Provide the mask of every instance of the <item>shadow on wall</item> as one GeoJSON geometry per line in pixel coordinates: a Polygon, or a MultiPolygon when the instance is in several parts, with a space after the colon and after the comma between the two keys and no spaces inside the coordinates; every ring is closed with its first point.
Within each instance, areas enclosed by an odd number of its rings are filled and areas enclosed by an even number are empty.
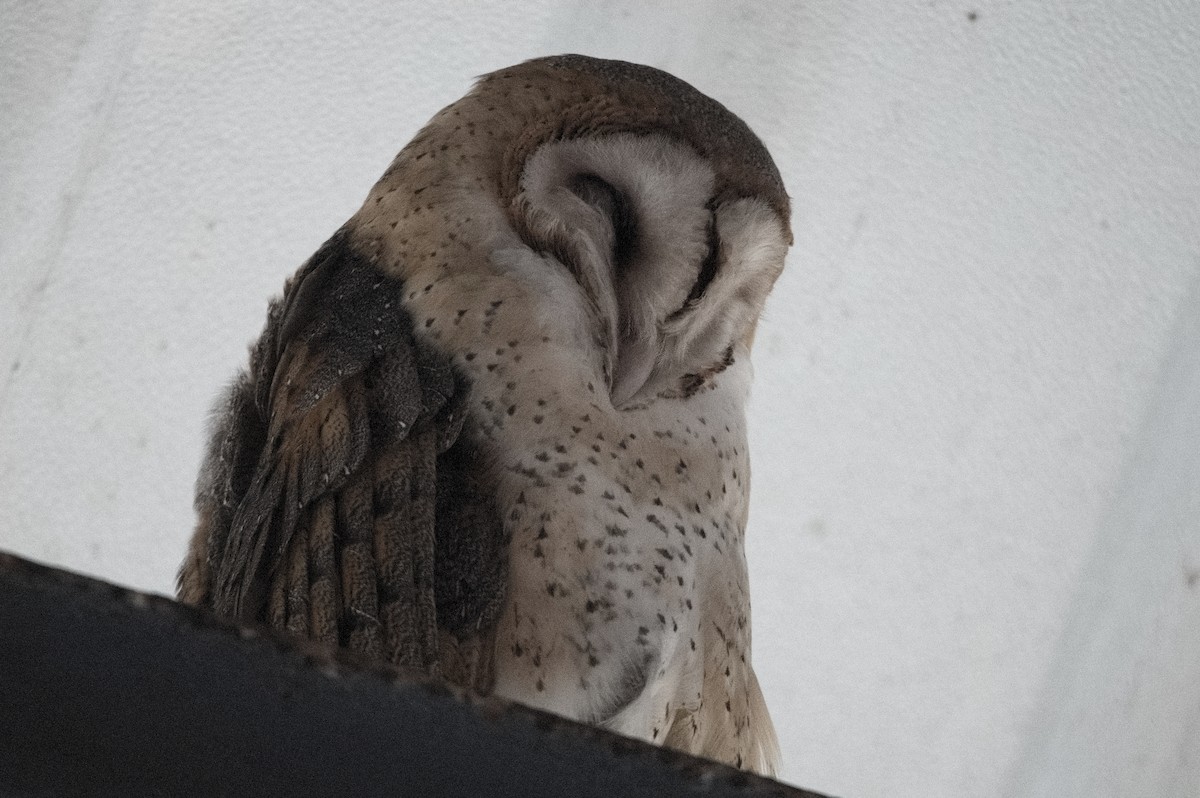
{"type": "Polygon", "coordinates": [[[1200,782],[1200,756],[1184,737],[1200,727],[1200,507],[1200,475],[1195,466],[1195,448],[1200,438],[1200,273],[1180,307],[1154,397],[1086,565],[1079,590],[1040,702],[1041,706],[1005,794],[1016,798],[1073,795],[1191,795],[1200,782]],[[1110,773],[1087,766],[1091,761],[1125,761],[1132,752],[1140,752],[1141,768],[1110,773]],[[1164,728],[1179,730],[1177,745],[1162,745],[1164,728]],[[1161,783],[1146,783],[1147,776],[1165,780],[1161,783]]]}

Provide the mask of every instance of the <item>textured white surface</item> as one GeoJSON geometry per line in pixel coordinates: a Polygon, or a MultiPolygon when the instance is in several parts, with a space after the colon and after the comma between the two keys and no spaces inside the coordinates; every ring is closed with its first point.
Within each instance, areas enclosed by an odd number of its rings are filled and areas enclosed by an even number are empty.
{"type": "Polygon", "coordinates": [[[750,552],[755,600],[756,662],[781,735],[787,780],[845,796],[1200,796],[1200,5],[1191,2],[969,3],[536,3],[415,4],[73,2],[0,2],[0,547],[147,589],[168,592],[191,525],[190,496],[209,400],[241,361],[283,279],[352,212],[395,152],[435,110],[464,93],[472,76],[536,55],[573,51],[650,63],[676,73],[741,113],[772,149],[795,201],[796,246],[759,331],[753,418],[754,492],[750,552]]]}

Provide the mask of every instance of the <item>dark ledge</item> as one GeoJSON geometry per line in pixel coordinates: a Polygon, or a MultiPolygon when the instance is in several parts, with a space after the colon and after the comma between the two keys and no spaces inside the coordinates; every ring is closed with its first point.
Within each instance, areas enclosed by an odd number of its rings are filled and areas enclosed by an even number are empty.
{"type": "Polygon", "coordinates": [[[767,796],[820,797],[701,759],[658,748],[495,699],[481,699],[428,680],[259,629],[240,627],[161,597],[147,595],[0,553],[0,795],[161,795],[548,796],[575,798],[626,796],[767,796]]]}

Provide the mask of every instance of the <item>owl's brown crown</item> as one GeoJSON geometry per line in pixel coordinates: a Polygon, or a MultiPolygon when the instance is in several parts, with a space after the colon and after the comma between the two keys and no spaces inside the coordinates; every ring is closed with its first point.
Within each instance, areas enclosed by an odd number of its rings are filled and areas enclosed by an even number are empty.
{"type": "Polygon", "coordinates": [[[490,103],[502,102],[529,110],[519,135],[505,154],[501,190],[506,198],[514,196],[525,161],[541,145],[550,141],[623,133],[668,133],[682,140],[713,165],[717,175],[715,203],[751,196],[764,200],[788,226],[790,202],[778,170],[762,142],[742,120],[718,102],[667,72],[644,65],[572,54],[536,59],[483,76],[472,95],[490,103]]]}

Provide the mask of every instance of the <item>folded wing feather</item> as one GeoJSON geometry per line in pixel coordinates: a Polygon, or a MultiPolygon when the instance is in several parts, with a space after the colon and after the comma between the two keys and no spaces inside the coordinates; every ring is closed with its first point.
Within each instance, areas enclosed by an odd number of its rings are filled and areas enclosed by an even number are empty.
{"type": "Polygon", "coordinates": [[[343,230],[326,243],[299,271],[270,309],[266,328],[251,352],[250,366],[229,389],[219,413],[197,489],[197,528],[179,578],[180,599],[240,620],[258,622],[402,665],[443,674],[482,689],[487,687],[490,633],[504,593],[507,572],[503,531],[468,435],[463,434],[466,386],[449,359],[416,339],[402,301],[403,283],[378,271],[352,249],[343,230]]]}

